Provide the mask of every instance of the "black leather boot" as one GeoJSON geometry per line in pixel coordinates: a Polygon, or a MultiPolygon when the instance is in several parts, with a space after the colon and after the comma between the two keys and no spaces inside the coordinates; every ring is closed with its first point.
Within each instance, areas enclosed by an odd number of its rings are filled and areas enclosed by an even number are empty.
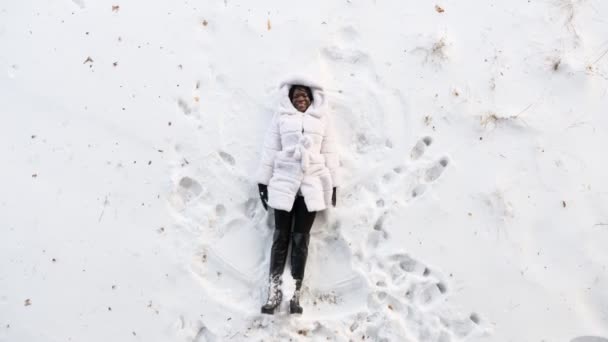
{"type": "Polygon", "coordinates": [[[295,314],[293,313],[301,314],[303,310],[299,303],[301,291],[302,281],[304,277],[304,273],[307,259],[310,234],[304,233],[294,233],[292,235],[291,263],[291,273],[293,278],[296,282],[296,289],[290,303],[290,313],[295,314]]]}
{"type": "Polygon", "coordinates": [[[292,299],[290,301],[290,313],[293,314],[302,314],[303,310],[299,303],[300,296],[301,292],[302,280],[296,280],[296,288],[293,295],[292,299]]]}
{"type": "Polygon", "coordinates": [[[261,313],[268,314],[274,314],[275,309],[280,305],[282,298],[282,292],[280,288],[281,284],[281,280],[280,275],[270,276],[270,283],[268,293],[268,298],[266,304],[263,305],[261,309],[261,313]]]}
{"type": "Polygon", "coordinates": [[[279,222],[282,224],[276,226],[273,238],[273,244],[271,249],[270,268],[270,280],[267,303],[261,307],[261,312],[267,314],[273,314],[275,309],[280,305],[282,297],[282,293],[280,289],[282,272],[283,273],[286,261],[289,243],[290,233],[290,227],[282,226],[283,222],[279,222]]]}

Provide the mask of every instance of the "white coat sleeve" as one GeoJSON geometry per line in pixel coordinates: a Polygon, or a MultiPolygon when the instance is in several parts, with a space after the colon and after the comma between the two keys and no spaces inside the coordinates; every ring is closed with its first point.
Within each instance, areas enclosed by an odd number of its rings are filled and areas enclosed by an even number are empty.
{"type": "Polygon", "coordinates": [[[333,186],[336,187],[340,185],[339,167],[339,163],[338,146],[331,118],[325,116],[325,127],[324,134],[321,146],[321,153],[324,155],[325,163],[330,172],[332,180],[333,186]]]}
{"type": "Polygon", "coordinates": [[[279,114],[274,114],[264,140],[263,150],[261,157],[261,161],[255,178],[257,183],[263,184],[267,185],[273,174],[274,160],[278,152],[281,151],[281,139],[279,129],[279,114]]]}

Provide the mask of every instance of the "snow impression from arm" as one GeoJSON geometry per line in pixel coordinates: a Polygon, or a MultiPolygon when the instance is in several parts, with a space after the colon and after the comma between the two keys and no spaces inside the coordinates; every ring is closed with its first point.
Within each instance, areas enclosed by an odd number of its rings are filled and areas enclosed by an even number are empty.
{"type": "Polygon", "coordinates": [[[275,113],[271,121],[270,126],[267,131],[265,137],[260,166],[256,175],[256,180],[258,183],[268,185],[268,183],[273,174],[274,160],[278,152],[281,151],[281,139],[278,124],[280,113],[275,113]]]}
{"type": "Polygon", "coordinates": [[[330,116],[326,114],[323,117],[325,121],[325,130],[321,146],[321,152],[325,159],[325,163],[330,172],[332,180],[333,187],[338,187],[340,183],[338,171],[339,165],[338,146],[334,131],[333,124],[332,120],[330,116]]]}

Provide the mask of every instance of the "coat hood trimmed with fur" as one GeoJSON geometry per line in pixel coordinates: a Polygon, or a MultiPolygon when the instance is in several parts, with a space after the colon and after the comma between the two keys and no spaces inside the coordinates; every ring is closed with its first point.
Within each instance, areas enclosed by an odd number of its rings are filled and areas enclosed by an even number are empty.
{"type": "Polygon", "coordinates": [[[309,114],[318,118],[320,118],[325,112],[327,108],[326,99],[323,87],[318,83],[304,76],[292,76],[280,83],[279,90],[279,110],[281,113],[292,114],[300,113],[293,105],[289,96],[289,91],[292,85],[301,85],[309,87],[311,90],[313,98],[310,107],[306,110],[305,114],[309,114]]]}

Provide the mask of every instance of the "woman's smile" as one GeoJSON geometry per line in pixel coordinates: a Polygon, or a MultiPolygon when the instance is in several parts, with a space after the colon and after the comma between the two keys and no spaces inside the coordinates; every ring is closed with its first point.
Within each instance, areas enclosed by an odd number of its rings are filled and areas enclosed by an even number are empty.
{"type": "Polygon", "coordinates": [[[292,103],[297,110],[301,112],[305,112],[311,104],[311,100],[308,94],[304,89],[300,88],[296,88],[291,99],[292,103]]]}

